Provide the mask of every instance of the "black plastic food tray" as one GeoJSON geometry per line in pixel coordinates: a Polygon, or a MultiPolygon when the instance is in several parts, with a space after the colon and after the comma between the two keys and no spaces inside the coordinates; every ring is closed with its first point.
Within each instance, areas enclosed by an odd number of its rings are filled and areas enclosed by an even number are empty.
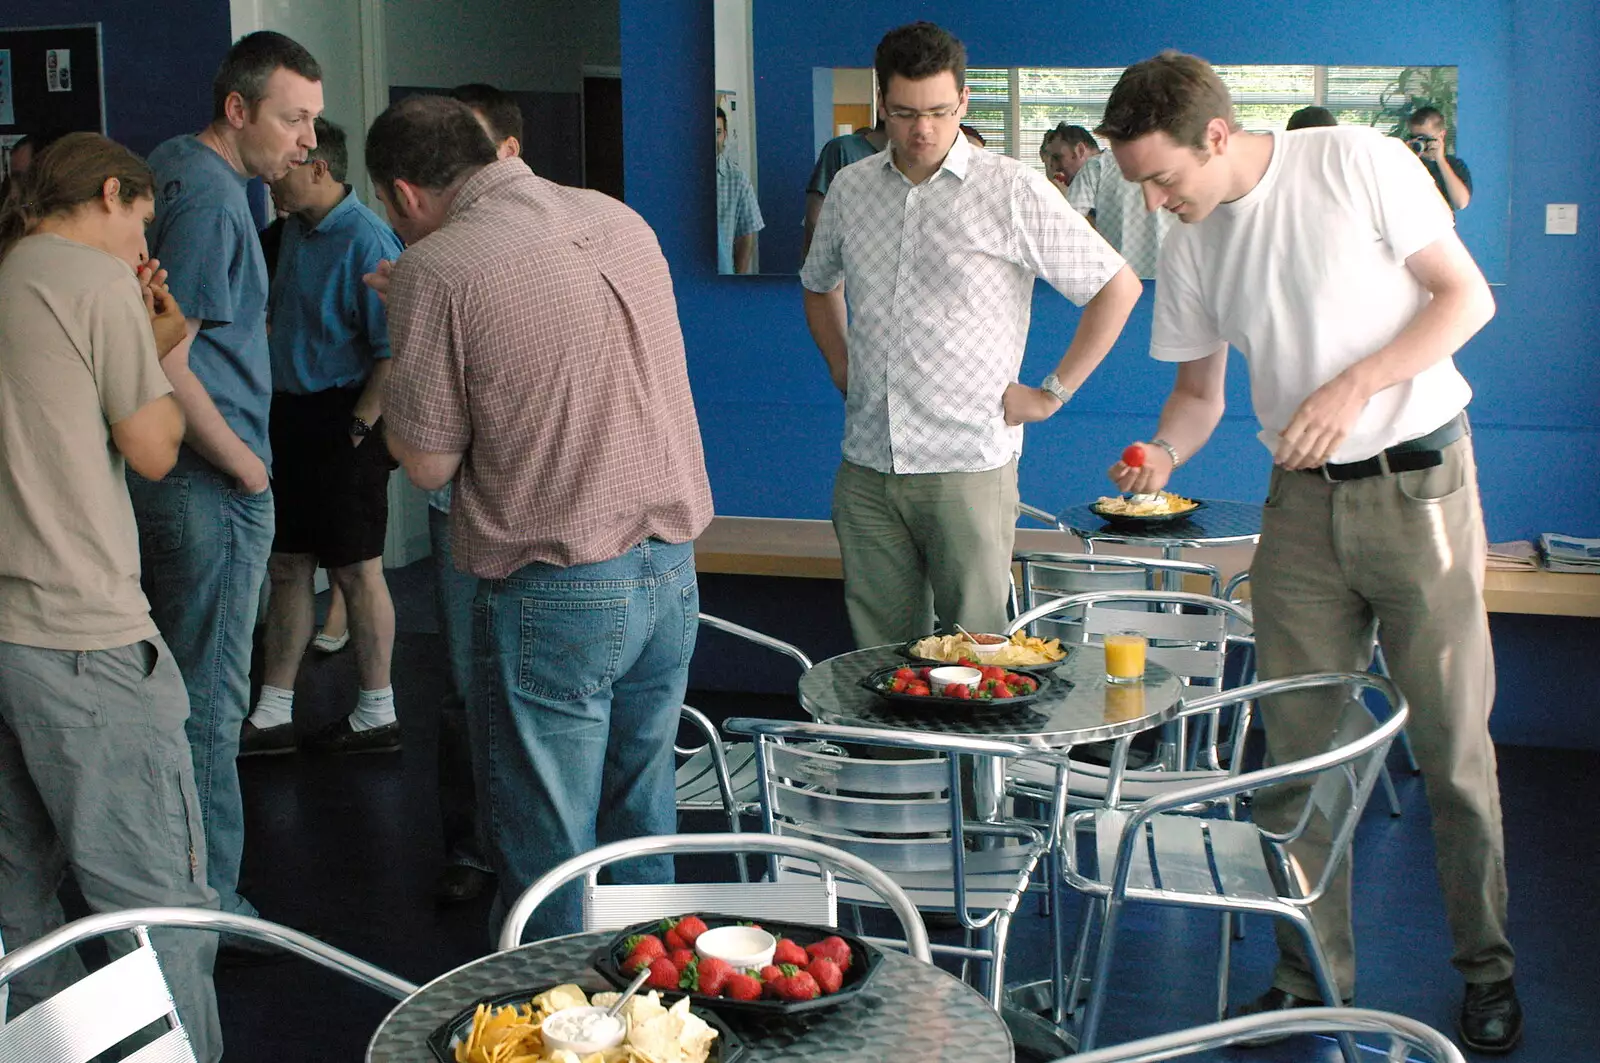
{"type": "MultiPolygon", "coordinates": [[[[477,1009],[481,1004],[496,1008],[528,1004],[536,996],[562,983],[537,988],[518,990],[478,1000],[436,1029],[427,1042],[428,1048],[441,1063],[455,1063],[454,1046],[457,1041],[466,1041],[477,1009]]],[[[696,1000],[691,1005],[694,1011],[719,1034],[712,1044],[706,1063],[736,1063],[745,1056],[746,1050],[739,1038],[717,1015],[700,1006],[704,1001],[696,1000]]]]}
{"type": "MultiPolygon", "coordinates": [[[[1004,699],[972,699],[951,697],[942,695],[911,695],[889,691],[885,685],[902,666],[894,666],[876,670],[860,680],[861,685],[879,697],[897,706],[914,707],[957,707],[1002,712],[1026,706],[1039,698],[1056,681],[1051,675],[1034,672],[1025,673],[1038,684],[1032,693],[1004,699]]],[[[1023,673],[1023,669],[1008,668],[1007,671],[1023,673]]]]}
{"type": "Polygon", "coordinates": [[[1091,504],[1089,508],[1099,519],[1111,525],[1132,528],[1145,528],[1177,523],[1189,519],[1206,507],[1206,501],[1198,499],[1190,499],[1197,504],[1192,508],[1181,513],[1140,516],[1107,513],[1101,510],[1098,503],[1091,504]]]}
{"type": "MultiPolygon", "coordinates": [[[[736,1016],[792,1016],[834,1008],[851,1000],[868,984],[882,961],[882,953],[876,948],[860,939],[827,927],[765,919],[753,921],[777,938],[790,938],[803,948],[831,936],[839,936],[849,947],[853,956],[850,968],[844,972],[841,988],[837,993],[821,996],[809,1001],[785,1001],[766,999],[743,1001],[695,993],[660,991],[664,1000],[672,1001],[687,995],[696,1009],[736,1016]]],[[[626,958],[624,943],[635,934],[659,933],[660,920],[634,924],[622,931],[596,955],[593,965],[601,975],[619,987],[628,985],[633,977],[622,970],[621,964],[626,958]]],[[[753,922],[747,917],[693,912],[711,928],[753,922]]]]}

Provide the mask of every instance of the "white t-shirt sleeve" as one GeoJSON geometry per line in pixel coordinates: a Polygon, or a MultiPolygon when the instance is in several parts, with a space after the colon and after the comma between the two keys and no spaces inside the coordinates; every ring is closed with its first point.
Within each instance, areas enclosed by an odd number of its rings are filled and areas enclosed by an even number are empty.
{"type": "Polygon", "coordinates": [[[1372,204],[1374,225],[1398,261],[1402,261],[1448,234],[1454,227],[1454,216],[1424,165],[1402,140],[1392,137],[1380,137],[1365,141],[1373,145],[1366,155],[1366,166],[1358,171],[1367,185],[1366,192],[1372,204]]]}
{"type": "Polygon", "coordinates": [[[1163,242],[1158,261],[1152,326],[1151,357],[1161,361],[1184,362],[1203,358],[1215,352],[1224,341],[1214,312],[1203,299],[1192,237],[1194,231],[1175,227],[1163,242]]]}

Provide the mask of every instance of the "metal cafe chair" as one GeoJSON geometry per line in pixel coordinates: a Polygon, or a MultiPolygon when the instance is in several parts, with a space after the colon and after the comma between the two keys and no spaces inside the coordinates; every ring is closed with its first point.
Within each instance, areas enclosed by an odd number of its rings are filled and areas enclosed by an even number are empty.
{"type": "MultiPolygon", "coordinates": [[[[1251,580],[1249,569],[1236,573],[1226,584],[1221,595],[1253,613],[1252,603],[1242,598],[1240,591],[1251,580]]],[[[1391,818],[1401,816],[1403,811],[1391,773],[1386,765],[1380,779],[1391,818]]],[[[1397,739],[1412,774],[1420,774],[1420,768],[1415,758],[1407,732],[1403,729],[1397,739]]],[[[1375,635],[1371,670],[1380,675],[1390,676],[1381,644],[1375,635]]],[[[1246,675],[1254,679],[1254,643],[1247,647],[1246,675]]]]}
{"type": "Polygon", "coordinates": [[[260,919],[209,910],[178,907],[150,907],[100,913],[70,923],[0,958],[0,987],[43,960],[78,943],[117,931],[133,931],[136,947],[0,1027],[0,1059],[45,1063],[87,1063],[118,1043],[164,1018],[167,1032],[124,1058],[126,1063],[195,1063],[195,1058],[148,935],[149,928],[185,928],[233,934],[268,942],[347,976],[399,1001],[411,996],[418,987],[389,972],[294,929],[260,919]]]}
{"type": "MultiPolygon", "coordinates": [[[[1235,913],[1258,912],[1287,919],[1304,938],[1322,999],[1339,1000],[1332,972],[1309,915],[1310,906],[1322,897],[1349,851],[1359,819],[1393,741],[1409,714],[1399,690],[1386,677],[1354,672],[1313,674],[1260,682],[1204,698],[1195,706],[1221,706],[1276,694],[1313,689],[1344,690],[1346,697],[1327,751],[1303,759],[1197,785],[1154,797],[1131,810],[1100,808],[1072,813],[1062,827],[1062,838],[1073,840],[1082,832],[1092,844],[1094,872],[1081,867],[1076,844],[1061,847],[1062,880],[1092,902],[1085,911],[1085,945],[1097,910],[1101,913],[1079,1043],[1085,1051],[1093,1047],[1106,996],[1106,988],[1122,907],[1131,901],[1235,913]],[[1307,799],[1296,824],[1285,833],[1270,832],[1253,823],[1173,814],[1198,804],[1223,802],[1233,795],[1293,782],[1307,788],[1307,799]],[[1318,818],[1317,832],[1330,838],[1328,861],[1313,882],[1292,850],[1318,818]],[[1361,698],[1368,690],[1378,692],[1394,709],[1380,724],[1361,698]]],[[[1231,935],[1225,922],[1220,938],[1217,1013],[1223,1015],[1227,1001],[1231,935]]],[[[1081,947],[1074,964],[1069,999],[1074,999],[1089,950],[1081,947]]],[[[1353,1044],[1346,1044],[1346,1058],[1355,1063],[1353,1044]]]]}
{"type": "MultiPolygon", "coordinates": [[[[754,748],[750,742],[726,743],[708,718],[697,709],[685,704],[681,710],[681,721],[704,741],[698,746],[675,746],[675,752],[679,758],[675,777],[676,803],[679,813],[721,812],[725,816],[729,831],[738,832],[742,829],[741,817],[759,812],[754,748]]],[[[699,616],[700,624],[789,657],[797,663],[802,673],[812,667],[812,660],[798,647],[758,631],[702,612],[699,616]]],[[[741,859],[738,864],[742,881],[749,876],[741,859]]]]}
{"type": "MultiPolygon", "coordinates": [[[[997,1010],[1001,1006],[1008,930],[1035,868],[1050,850],[1043,831],[1014,821],[970,822],[962,812],[959,754],[993,757],[1018,756],[1018,746],[972,737],[740,717],[724,724],[729,732],[755,735],[764,824],[768,833],[817,841],[854,854],[887,873],[920,908],[953,912],[967,935],[963,945],[934,944],[934,952],[986,963],[989,972],[983,992],[997,1010]],[[925,754],[916,760],[885,760],[848,757],[847,748],[857,746],[885,746],[925,754]],[[806,747],[805,742],[833,743],[835,748],[806,747]]],[[[774,876],[778,882],[816,880],[819,871],[802,860],[779,857],[774,876]]],[[[840,898],[850,904],[874,906],[881,904],[852,874],[837,881],[840,898]]]]}
{"type": "Polygon", "coordinates": [[[1266,1013],[1246,1016],[1079,1053],[1056,1063],[1156,1063],[1232,1045],[1244,1044],[1266,1036],[1366,1034],[1383,1038],[1382,1058],[1392,1063],[1403,1063],[1418,1051],[1431,1063],[1466,1063],[1462,1053],[1446,1036],[1419,1021],[1394,1013],[1354,1008],[1307,1008],[1285,1013],[1266,1013]]]}
{"type": "MultiPolygon", "coordinates": [[[[1196,708],[1193,696],[1218,692],[1224,687],[1227,647],[1249,638],[1250,613],[1235,603],[1212,596],[1179,591],[1124,590],[1091,592],[1047,601],[1015,619],[1007,631],[1025,630],[1041,619],[1066,614],[1078,615],[1078,640],[1086,645],[1112,631],[1135,630],[1151,639],[1146,658],[1177,674],[1192,691],[1177,719],[1200,723],[1193,750],[1184,752],[1175,767],[1126,768],[1132,736],[1116,741],[1107,766],[1076,758],[1071,763],[1068,785],[1069,807],[1130,804],[1179,788],[1239,772],[1253,707],[1249,700],[1232,705],[1232,721],[1225,726],[1220,707],[1196,708]]],[[[1055,762],[1023,758],[1009,764],[1009,785],[1013,794],[1044,804],[1052,800],[1055,762]]]]}
{"type": "Polygon", "coordinates": [[[842,873],[871,891],[877,902],[897,914],[905,934],[905,947],[915,959],[932,963],[926,929],[912,900],[891,877],[857,855],[808,839],[751,832],[649,836],[613,842],[567,860],[533,882],[512,904],[499,932],[498,947],[502,951],[519,946],[528,919],[560,886],[584,877],[583,912],[584,930],[613,929],[655,917],[695,911],[714,911],[731,915],[836,925],[833,892],[835,876],[842,873]],[[599,885],[598,872],[609,864],[635,857],[664,854],[681,854],[769,853],[814,862],[824,870],[820,880],[803,889],[783,882],[635,885],[599,885]]]}
{"type": "MultiPolygon", "coordinates": [[[[1013,616],[1022,616],[1046,601],[1080,593],[1114,590],[1179,590],[1183,578],[1192,576],[1206,581],[1209,595],[1221,598],[1223,586],[1219,568],[1200,562],[1107,554],[1067,553],[1044,551],[1019,551],[1012,556],[1021,581],[1014,587],[1013,616]]],[[[1058,637],[1066,641],[1077,641],[1073,629],[1081,618],[1077,614],[1067,613],[1034,622],[1029,631],[1044,637],[1058,637]]]]}

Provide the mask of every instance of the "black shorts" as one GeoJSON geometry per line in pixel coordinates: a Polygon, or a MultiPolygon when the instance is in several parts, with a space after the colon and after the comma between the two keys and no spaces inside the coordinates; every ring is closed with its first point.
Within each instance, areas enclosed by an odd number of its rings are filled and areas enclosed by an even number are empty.
{"type": "Polygon", "coordinates": [[[273,552],[314,554],[322,567],[332,569],[382,556],[386,534],[388,480],[396,465],[387,451],[382,418],[359,446],[352,446],[349,430],[353,410],[363,388],[356,387],[305,394],[274,393],[268,427],[273,455],[272,483],[276,522],[273,552]]]}

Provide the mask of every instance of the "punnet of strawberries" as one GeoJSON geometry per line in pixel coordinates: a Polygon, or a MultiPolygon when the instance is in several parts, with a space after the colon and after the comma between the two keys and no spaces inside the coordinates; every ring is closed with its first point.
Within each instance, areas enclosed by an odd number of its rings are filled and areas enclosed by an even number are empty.
{"type": "Polygon", "coordinates": [[[961,700],[1000,700],[1031,695],[1038,689],[1038,680],[1030,676],[1009,671],[1001,667],[985,665],[963,658],[956,664],[977,669],[983,677],[974,685],[955,684],[944,687],[941,695],[935,695],[929,679],[932,668],[900,668],[878,681],[880,689],[886,693],[928,697],[939,696],[961,700]]]}
{"type": "Polygon", "coordinates": [[[619,966],[624,974],[631,976],[648,967],[650,973],[645,985],[649,988],[737,1000],[807,1001],[838,993],[854,960],[850,945],[836,934],[803,947],[788,937],[779,937],[771,964],[758,970],[737,970],[719,958],[698,955],[693,949],[695,940],[709,928],[698,915],[662,920],[657,932],[632,935],[623,942],[624,957],[619,966]]]}

